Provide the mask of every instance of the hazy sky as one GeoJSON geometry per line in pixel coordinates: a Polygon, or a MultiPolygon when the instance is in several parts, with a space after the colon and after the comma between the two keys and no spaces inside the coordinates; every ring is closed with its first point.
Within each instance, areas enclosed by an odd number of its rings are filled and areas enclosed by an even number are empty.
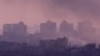
{"type": "MultiPolygon", "coordinates": [[[[2,25],[6,23],[15,23],[20,21],[24,21],[26,25],[27,24],[29,26],[33,26],[34,24],[38,24],[42,22],[45,22],[46,20],[50,20],[54,21],[59,22],[62,20],[67,20],[68,22],[76,24],[79,21],[83,20],[87,20],[87,19],[93,22],[93,24],[94,22],[96,27],[100,27],[99,25],[100,23],[100,0],[0,0],[0,28],[2,28],[2,25]]],[[[96,41],[100,39],[98,38],[93,38],[97,40],[96,41]]]]}
{"type": "Polygon", "coordinates": [[[37,24],[41,22],[43,22],[49,19],[55,21],[59,22],[64,19],[65,19],[69,22],[71,22],[75,23],[80,20],[83,20],[88,19],[99,24],[100,20],[99,17],[100,19],[100,0],[0,0],[0,25],[1,25],[5,23],[13,23],[21,21],[23,21],[27,24],[31,26],[32,25],[37,24]]]}

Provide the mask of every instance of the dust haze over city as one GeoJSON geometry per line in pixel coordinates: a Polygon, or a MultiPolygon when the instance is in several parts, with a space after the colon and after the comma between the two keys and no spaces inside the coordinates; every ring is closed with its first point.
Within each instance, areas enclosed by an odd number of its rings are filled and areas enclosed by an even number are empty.
{"type": "MultiPolygon", "coordinates": [[[[100,10],[100,1],[98,0],[0,0],[0,41],[4,41],[8,43],[9,45],[9,42],[20,43],[26,43],[33,46],[37,46],[39,47],[35,47],[40,50],[43,48],[42,52],[43,51],[44,51],[46,47],[48,49],[46,49],[47,51],[50,47],[51,49],[56,47],[57,49],[61,51],[64,47],[66,49],[65,47],[69,48],[77,46],[78,47],[84,46],[88,44],[90,44],[89,48],[92,44],[100,45],[100,10]]],[[[36,50],[37,52],[35,53],[39,53],[38,50],[36,50]]],[[[77,50],[79,51],[78,48],[77,50]]],[[[41,56],[43,53],[40,55],[41,56]]],[[[22,44],[21,46],[23,46],[22,44]]],[[[71,51],[73,51],[72,49],[71,51]]],[[[68,52],[70,52],[69,50],[68,52]]],[[[100,49],[100,46],[99,47],[100,49]]],[[[45,52],[44,53],[45,55],[45,52]]],[[[69,53],[68,54],[69,56],[69,53]]]]}

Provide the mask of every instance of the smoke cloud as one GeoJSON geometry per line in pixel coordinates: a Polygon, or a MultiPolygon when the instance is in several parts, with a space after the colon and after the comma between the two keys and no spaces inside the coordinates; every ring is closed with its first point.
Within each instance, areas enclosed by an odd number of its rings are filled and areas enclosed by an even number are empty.
{"type": "Polygon", "coordinates": [[[58,18],[59,16],[63,16],[66,15],[67,16],[68,14],[71,14],[77,16],[78,17],[81,17],[77,19],[86,19],[86,18],[89,18],[89,19],[95,19],[95,20],[98,20],[99,19],[99,15],[100,15],[100,4],[99,3],[100,1],[97,0],[48,0],[49,2],[48,3],[51,8],[51,9],[49,8],[51,10],[50,12],[52,11],[53,15],[58,15],[58,18]],[[66,14],[67,14],[67,15],[66,14]]]}

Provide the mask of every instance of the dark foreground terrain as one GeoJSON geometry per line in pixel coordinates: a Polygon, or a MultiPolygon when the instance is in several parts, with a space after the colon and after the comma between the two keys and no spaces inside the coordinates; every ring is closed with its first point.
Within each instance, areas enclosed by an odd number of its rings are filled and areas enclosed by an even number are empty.
{"type": "Polygon", "coordinates": [[[97,49],[95,44],[88,44],[82,47],[76,47],[66,48],[62,48],[54,46],[50,47],[45,47],[47,48],[40,46],[32,46],[25,43],[19,44],[20,43],[8,42],[0,42],[0,56],[100,56],[100,48],[98,47],[97,49]]]}

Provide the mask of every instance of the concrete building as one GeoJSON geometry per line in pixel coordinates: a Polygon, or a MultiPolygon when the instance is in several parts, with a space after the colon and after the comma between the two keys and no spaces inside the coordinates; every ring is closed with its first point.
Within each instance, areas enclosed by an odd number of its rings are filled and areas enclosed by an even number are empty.
{"type": "Polygon", "coordinates": [[[40,41],[40,46],[44,48],[59,48],[57,49],[62,48],[67,48],[68,46],[68,40],[65,36],[64,38],[58,38],[55,40],[44,40],[40,41]]]}
{"type": "Polygon", "coordinates": [[[22,22],[17,23],[19,24],[4,24],[3,27],[3,34],[4,36],[9,35],[26,35],[27,31],[27,26],[22,22]]]}
{"type": "Polygon", "coordinates": [[[79,36],[80,37],[84,40],[86,40],[88,42],[93,42],[93,44],[95,40],[96,42],[95,36],[96,38],[96,29],[93,27],[92,22],[91,22],[87,20],[85,21],[79,22],[78,26],[78,30],[79,36]]]}
{"type": "Polygon", "coordinates": [[[46,23],[41,23],[40,26],[40,33],[53,34],[57,33],[56,23],[55,23],[51,21],[47,21],[46,23]]]}
{"type": "Polygon", "coordinates": [[[73,35],[74,33],[74,25],[72,24],[67,23],[66,21],[62,21],[60,25],[60,31],[59,32],[64,35],[73,35]]]}
{"type": "Polygon", "coordinates": [[[3,38],[4,36],[3,40],[5,41],[16,42],[25,42],[26,41],[27,27],[23,22],[19,22],[18,24],[4,24],[3,27],[3,38]]]}

